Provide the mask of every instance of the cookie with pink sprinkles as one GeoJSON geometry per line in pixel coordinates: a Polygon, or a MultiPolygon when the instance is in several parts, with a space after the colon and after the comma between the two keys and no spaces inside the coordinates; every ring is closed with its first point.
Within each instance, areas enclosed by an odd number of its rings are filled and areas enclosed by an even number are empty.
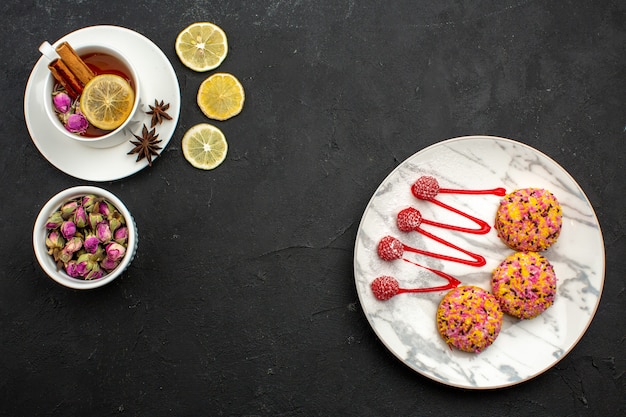
{"type": "Polygon", "coordinates": [[[436,316],[437,329],[444,340],[449,346],[454,347],[462,351],[473,353],[479,353],[492,344],[500,333],[503,317],[503,313],[497,300],[491,293],[477,286],[462,286],[449,291],[440,302],[436,316]]]}
{"type": "Polygon", "coordinates": [[[561,206],[555,196],[547,190],[539,188],[527,188],[516,190],[504,196],[498,207],[495,220],[495,228],[499,237],[512,249],[520,251],[541,251],[545,250],[555,243],[559,236],[562,225],[562,211],[561,206]]]}
{"type": "Polygon", "coordinates": [[[536,252],[518,252],[508,256],[492,273],[492,292],[497,299],[504,312],[520,319],[530,319],[536,317],[553,304],[556,294],[557,279],[553,267],[545,257],[536,252]]]}

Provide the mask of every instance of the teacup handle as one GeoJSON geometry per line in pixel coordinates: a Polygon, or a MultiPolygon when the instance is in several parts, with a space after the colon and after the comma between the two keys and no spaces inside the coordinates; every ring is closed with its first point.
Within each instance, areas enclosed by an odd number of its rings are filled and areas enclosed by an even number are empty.
{"type": "Polygon", "coordinates": [[[59,58],[59,56],[57,53],[55,49],[48,41],[45,41],[40,45],[39,50],[42,54],[43,55],[51,61],[55,61],[54,60],[59,58]]]}
{"type": "Polygon", "coordinates": [[[143,106],[143,101],[140,96],[136,111],[127,124],[124,128],[124,133],[132,139],[134,132],[141,128],[141,123],[144,117],[143,106]]]}

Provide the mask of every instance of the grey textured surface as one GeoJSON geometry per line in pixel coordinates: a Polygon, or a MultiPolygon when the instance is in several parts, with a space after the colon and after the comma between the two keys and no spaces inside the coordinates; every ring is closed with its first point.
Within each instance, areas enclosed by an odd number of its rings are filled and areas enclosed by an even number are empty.
{"type": "Polygon", "coordinates": [[[3,192],[0,208],[2,266],[0,276],[0,415],[276,415],[293,416],[336,415],[424,415],[597,416],[626,414],[625,181],[626,6],[618,1],[308,1],[106,1],[8,1],[0,5],[2,46],[0,178],[3,192]],[[352,269],[353,246],[359,221],[371,194],[394,167],[421,148],[445,139],[472,134],[503,136],[526,143],[549,155],[570,172],[591,200],[603,228],[607,261],[606,281],[600,307],[585,337],[557,366],[529,382],[504,390],[472,392],[445,387],[416,374],[394,358],[373,334],[358,304],[352,269]],[[150,38],[169,57],[178,76],[182,95],[182,114],[173,139],[153,166],[118,182],[96,183],[118,195],[133,213],[142,237],[136,259],[123,276],[108,287],[84,293],[66,289],[46,278],[34,259],[30,238],[36,213],[49,197],[67,187],[88,183],[62,174],[40,155],[28,134],[22,112],[25,85],[43,40],[53,41],[74,30],[99,23],[128,27],[150,38]],[[222,26],[229,38],[231,51],[219,70],[233,73],[242,81],[248,98],[242,114],[219,124],[230,144],[228,159],[216,171],[194,170],[183,158],[179,140],[190,126],[207,121],[195,104],[197,88],[206,75],[183,68],[172,49],[177,33],[192,22],[207,20],[222,26]]]}

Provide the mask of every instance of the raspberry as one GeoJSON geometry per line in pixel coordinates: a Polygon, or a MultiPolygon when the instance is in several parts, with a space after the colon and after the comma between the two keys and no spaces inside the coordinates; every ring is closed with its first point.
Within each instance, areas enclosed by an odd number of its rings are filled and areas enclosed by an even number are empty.
{"type": "Polygon", "coordinates": [[[371,284],[371,288],[374,295],[377,299],[383,301],[387,300],[391,298],[399,293],[399,285],[398,281],[394,278],[390,276],[380,276],[374,280],[371,284]]]}
{"type": "Polygon", "coordinates": [[[422,176],[412,185],[411,189],[414,196],[419,199],[426,200],[430,200],[434,198],[439,192],[439,185],[437,179],[431,176],[422,176]]]}
{"type": "Polygon", "coordinates": [[[404,232],[408,232],[416,230],[420,225],[422,221],[422,217],[420,212],[416,208],[410,207],[400,211],[397,216],[397,226],[400,230],[404,232]]]}
{"type": "Polygon", "coordinates": [[[380,241],[378,245],[378,254],[380,258],[386,261],[390,261],[395,260],[401,258],[404,252],[404,246],[401,241],[391,236],[384,236],[380,241]]]}

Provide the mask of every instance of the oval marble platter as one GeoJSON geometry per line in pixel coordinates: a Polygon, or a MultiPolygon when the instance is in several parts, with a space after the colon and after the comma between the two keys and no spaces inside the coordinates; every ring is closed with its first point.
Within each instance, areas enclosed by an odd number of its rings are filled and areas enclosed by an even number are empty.
{"type": "MultiPolygon", "coordinates": [[[[605,263],[603,238],[595,212],[580,186],[560,165],[539,151],[513,140],[486,136],[470,136],[446,140],[425,148],[407,159],[388,175],[375,192],[364,212],[356,238],[354,258],[355,281],[360,302],[371,327],[385,346],[402,362],[424,376],[447,385],[470,389],[488,389],[510,386],[529,380],[553,366],[575,346],[590,324],[599,303],[604,281],[605,263]],[[422,174],[437,178],[441,188],[476,190],[504,187],[509,192],[519,188],[535,187],[548,189],[557,197],[563,208],[563,227],[558,241],[543,254],[552,264],[557,275],[557,294],[554,305],[533,320],[521,320],[505,315],[500,335],[490,347],[478,354],[465,353],[449,347],[438,334],[435,321],[436,310],[445,292],[400,294],[387,301],[379,301],[373,295],[370,285],[377,276],[388,275],[395,277],[403,288],[431,287],[447,283],[433,273],[401,260],[383,261],[377,255],[377,244],[386,234],[396,237],[409,246],[458,257],[465,256],[415,232],[403,233],[396,227],[396,215],[402,209],[411,206],[419,210],[424,218],[443,223],[472,227],[473,223],[432,203],[416,199],[411,192],[411,186],[422,174]]],[[[424,229],[460,247],[484,256],[488,264],[482,267],[475,267],[405,252],[405,258],[456,277],[465,285],[475,285],[491,291],[490,279],[492,270],[513,251],[501,242],[493,228],[485,235],[471,235],[423,225],[424,229]]],[[[436,199],[485,221],[492,225],[501,196],[487,195],[439,194],[436,199]]]]}

